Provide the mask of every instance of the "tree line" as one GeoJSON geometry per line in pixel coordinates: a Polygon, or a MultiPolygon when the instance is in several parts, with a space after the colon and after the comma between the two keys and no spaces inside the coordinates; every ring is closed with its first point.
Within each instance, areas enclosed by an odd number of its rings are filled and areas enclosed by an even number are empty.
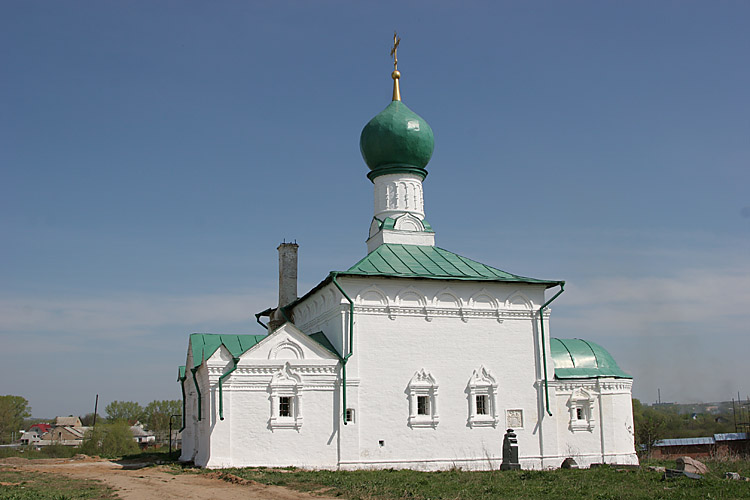
{"type": "MultiPolygon", "coordinates": [[[[79,417],[84,426],[93,426],[95,421],[97,426],[101,424],[125,424],[129,426],[139,422],[156,436],[157,441],[167,442],[169,435],[169,417],[182,414],[182,402],[178,400],[154,400],[144,407],[137,402],[127,401],[114,401],[105,407],[106,418],[90,413],[79,417]]],[[[0,444],[10,443],[21,429],[26,429],[35,423],[44,422],[44,419],[31,419],[31,408],[27,400],[21,396],[7,395],[0,397],[0,444]]],[[[172,419],[173,430],[181,427],[181,418],[176,417],[172,419]]]]}
{"type": "Polygon", "coordinates": [[[642,451],[648,454],[656,442],[664,439],[702,437],[709,437],[719,433],[735,432],[733,415],[727,411],[714,414],[701,413],[697,414],[679,411],[679,407],[673,406],[645,406],[637,399],[633,399],[633,415],[636,446],[642,445],[642,451]]]}
{"type": "MultiPolygon", "coordinates": [[[[107,405],[105,409],[107,423],[126,422],[129,426],[140,422],[150,431],[154,433],[158,441],[164,441],[168,439],[170,417],[176,415],[182,416],[182,402],[178,400],[155,400],[149,403],[144,407],[140,403],[131,401],[120,401],[116,400],[107,405]]],[[[94,414],[88,414],[80,418],[84,425],[93,425],[94,414]]],[[[173,430],[181,428],[182,418],[172,418],[173,430]]],[[[101,422],[100,417],[96,416],[97,421],[101,422]]]]}

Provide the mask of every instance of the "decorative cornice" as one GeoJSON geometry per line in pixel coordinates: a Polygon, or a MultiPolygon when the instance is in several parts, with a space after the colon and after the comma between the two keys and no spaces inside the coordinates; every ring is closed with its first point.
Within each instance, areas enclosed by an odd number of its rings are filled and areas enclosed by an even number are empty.
{"type": "MultiPolygon", "coordinates": [[[[449,308],[442,308],[430,306],[418,307],[408,307],[392,305],[355,305],[355,312],[368,315],[375,315],[386,316],[392,319],[400,316],[407,317],[422,317],[428,322],[436,318],[458,318],[467,323],[471,319],[492,319],[501,323],[505,320],[530,320],[536,316],[536,311],[474,308],[469,307],[449,308]]],[[[544,317],[549,318],[549,310],[544,310],[544,317]]]]}
{"type": "Polygon", "coordinates": [[[549,387],[554,388],[557,394],[561,396],[570,394],[577,389],[582,388],[591,391],[598,392],[602,394],[615,394],[630,393],[632,388],[632,380],[628,379],[613,379],[604,381],[600,379],[579,379],[575,380],[567,380],[563,381],[557,380],[553,381],[549,381],[549,387]]]}

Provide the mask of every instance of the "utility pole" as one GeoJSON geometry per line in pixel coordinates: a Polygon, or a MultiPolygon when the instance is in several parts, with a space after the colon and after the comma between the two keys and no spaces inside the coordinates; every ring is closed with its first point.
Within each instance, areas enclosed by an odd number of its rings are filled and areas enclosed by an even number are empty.
{"type": "Polygon", "coordinates": [[[92,427],[95,427],[96,423],[97,414],[98,408],[98,394],[96,394],[95,406],[94,411],[92,427]]]}

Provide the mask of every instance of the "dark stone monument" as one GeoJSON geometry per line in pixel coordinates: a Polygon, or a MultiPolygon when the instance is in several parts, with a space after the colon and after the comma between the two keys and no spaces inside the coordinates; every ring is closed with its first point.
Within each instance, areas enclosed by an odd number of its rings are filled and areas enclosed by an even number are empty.
{"type": "Polygon", "coordinates": [[[503,457],[500,469],[503,470],[520,470],[520,465],[518,459],[518,448],[517,437],[513,430],[509,428],[504,436],[503,445],[503,457]]]}

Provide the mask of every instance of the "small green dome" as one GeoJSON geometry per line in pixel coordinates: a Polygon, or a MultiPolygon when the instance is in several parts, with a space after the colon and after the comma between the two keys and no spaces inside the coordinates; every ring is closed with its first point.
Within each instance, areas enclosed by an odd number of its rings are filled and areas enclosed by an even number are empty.
{"type": "Polygon", "coordinates": [[[380,113],[373,118],[363,129],[360,138],[360,148],[363,158],[371,170],[367,177],[372,180],[377,176],[394,173],[414,173],[424,178],[427,174],[425,167],[431,158],[434,147],[434,138],[432,130],[428,123],[399,100],[394,100],[380,113]]]}
{"type": "Polygon", "coordinates": [[[568,339],[550,338],[550,344],[551,354],[554,365],[554,371],[556,379],[598,378],[602,377],[625,378],[633,378],[622,371],[608,351],[596,343],[580,339],[568,339]]]}

